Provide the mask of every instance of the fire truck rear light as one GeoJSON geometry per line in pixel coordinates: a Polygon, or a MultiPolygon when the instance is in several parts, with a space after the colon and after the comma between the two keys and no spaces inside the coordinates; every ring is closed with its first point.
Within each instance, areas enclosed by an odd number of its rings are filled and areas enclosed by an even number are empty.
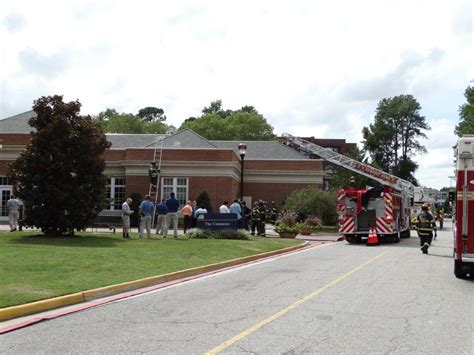
{"type": "Polygon", "coordinates": [[[390,223],[393,222],[393,218],[392,217],[388,217],[387,216],[386,221],[390,223]]]}

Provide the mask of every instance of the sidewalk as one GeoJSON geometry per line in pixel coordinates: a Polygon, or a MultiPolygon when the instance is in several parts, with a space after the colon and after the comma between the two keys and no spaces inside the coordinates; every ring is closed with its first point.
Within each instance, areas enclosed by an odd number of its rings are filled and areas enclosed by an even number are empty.
{"type": "MultiPolygon", "coordinates": [[[[308,236],[298,235],[296,239],[311,241],[326,242],[324,241],[333,242],[344,240],[342,236],[336,233],[318,233],[308,236]]],[[[273,225],[269,224],[266,224],[266,237],[277,238],[281,237],[273,229],[273,225]]],[[[107,228],[87,228],[86,232],[92,232],[109,234],[113,234],[113,232],[107,228]]],[[[0,232],[9,231],[10,229],[7,221],[0,221],[0,232]]],[[[23,232],[40,231],[37,229],[27,228],[23,228],[23,232]]],[[[137,227],[131,228],[131,233],[138,233],[137,227]]],[[[116,226],[116,233],[121,234],[121,228],[116,226]]],[[[178,235],[183,235],[184,233],[182,229],[178,229],[178,235]]],[[[152,237],[157,237],[153,228],[152,230],[152,237]]],[[[172,231],[168,234],[172,236],[172,231]]]]}
{"type": "MultiPolygon", "coordinates": [[[[323,233],[318,233],[310,235],[309,236],[305,235],[298,234],[296,238],[296,239],[309,241],[326,242],[333,242],[340,241],[344,240],[344,237],[337,233],[327,233],[321,232],[323,233]]],[[[278,233],[273,230],[273,225],[267,224],[266,225],[266,237],[275,237],[279,238],[280,237],[278,233]]]]}

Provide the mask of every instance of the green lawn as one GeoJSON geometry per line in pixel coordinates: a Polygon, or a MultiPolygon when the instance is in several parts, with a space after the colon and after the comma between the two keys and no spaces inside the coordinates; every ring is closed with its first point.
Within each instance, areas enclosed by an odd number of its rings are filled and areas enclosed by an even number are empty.
{"type": "Polygon", "coordinates": [[[45,238],[42,234],[33,232],[0,232],[0,308],[119,283],[237,258],[274,250],[302,243],[302,241],[273,238],[253,238],[249,241],[227,240],[186,239],[182,236],[177,240],[172,238],[164,239],[138,239],[136,234],[132,235],[133,240],[124,240],[120,234],[82,233],[74,237],[54,238],[45,238]]]}

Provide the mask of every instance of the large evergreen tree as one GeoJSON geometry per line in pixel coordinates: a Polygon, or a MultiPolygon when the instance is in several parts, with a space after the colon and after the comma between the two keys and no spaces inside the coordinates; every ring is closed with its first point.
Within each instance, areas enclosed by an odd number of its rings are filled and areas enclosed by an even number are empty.
{"type": "Polygon", "coordinates": [[[79,115],[81,105],[79,101],[63,102],[62,96],[39,97],[34,103],[33,109],[37,116],[30,119],[29,124],[37,130],[31,133],[31,140],[26,149],[12,165],[9,174],[17,185],[19,198],[24,202],[25,225],[38,227],[47,235],[73,234],[75,229],[83,229],[103,209],[106,180],[104,173],[105,161],[101,156],[110,145],[103,132],[89,116],[79,115]]]}
{"type": "Polygon", "coordinates": [[[468,102],[459,107],[459,119],[460,119],[459,123],[455,128],[455,133],[460,137],[465,134],[474,134],[474,87],[467,87],[465,91],[464,95],[468,102]]]}
{"type": "Polygon", "coordinates": [[[365,152],[369,154],[372,164],[403,179],[417,183],[414,174],[418,166],[411,158],[417,153],[422,153],[426,152],[426,148],[420,143],[419,138],[426,138],[424,131],[429,130],[430,128],[424,117],[420,114],[421,106],[412,95],[401,95],[390,98],[384,98],[378,104],[375,117],[373,124],[363,128],[363,147],[365,152]]]}

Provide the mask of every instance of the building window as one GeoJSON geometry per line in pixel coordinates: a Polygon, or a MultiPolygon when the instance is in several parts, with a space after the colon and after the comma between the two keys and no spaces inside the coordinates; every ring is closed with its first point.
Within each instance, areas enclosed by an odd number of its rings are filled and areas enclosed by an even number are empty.
{"type": "Polygon", "coordinates": [[[11,195],[12,188],[11,179],[5,176],[0,176],[0,217],[6,217],[7,215],[6,208],[6,204],[9,199],[10,199],[11,195]]]}
{"type": "Polygon", "coordinates": [[[12,185],[11,180],[11,179],[5,176],[0,176],[0,186],[10,186],[12,185]]]}
{"type": "Polygon", "coordinates": [[[162,180],[162,194],[163,198],[168,198],[171,192],[175,192],[177,200],[178,200],[181,207],[185,205],[188,198],[188,178],[168,177],[163,177],[162,180]]]}
{"type": "Polygon", "coordinates": [[[109,210],[121,210],[121,206],[125,201],[125,177],[114,177],[107,180],[107,184],[106,191],[106,197],[110,202],[106,209],[109,210]]]}

